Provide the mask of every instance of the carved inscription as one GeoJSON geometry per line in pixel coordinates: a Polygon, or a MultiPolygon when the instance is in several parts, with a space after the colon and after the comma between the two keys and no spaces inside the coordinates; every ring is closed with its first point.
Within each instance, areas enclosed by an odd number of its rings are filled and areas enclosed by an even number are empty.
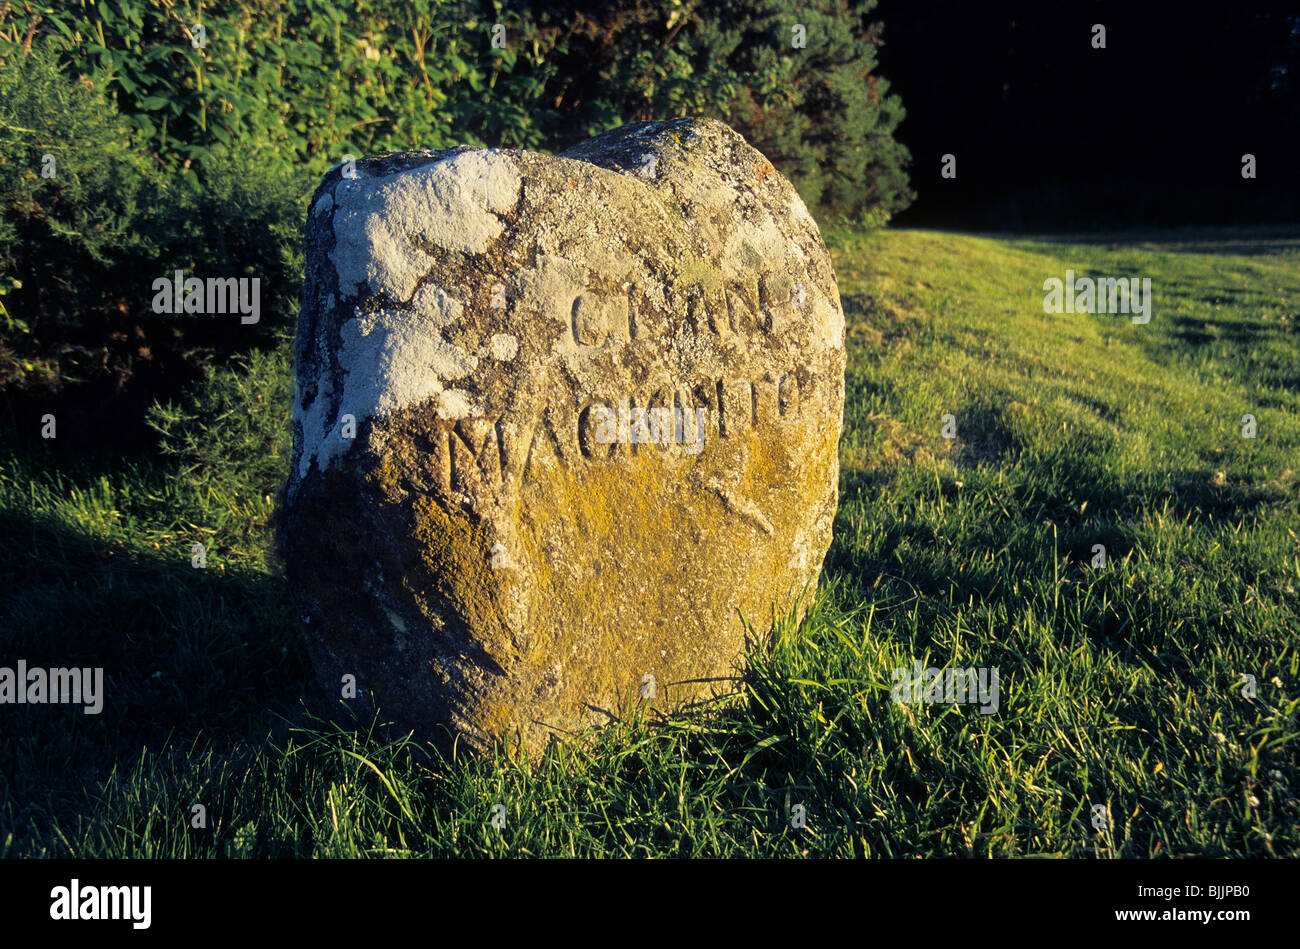
{"type": "MultiPolygon", "coordinates": [[[[517,426],[502,416],[464,418],[417,435],[439,487],[446,497],[495,490],[539,465],[606,464],[635,456],[640,451],[672,451],[688,458],[700,455],[711,440],[734,440],[765,427],[793,422],[801,411],[802,387],[795,371],[776,371],[751,379],[727,377],[708,378],[686,383],[664,380],[640,391],[600,395],[583,400],[568,411],[546,411],[527,424],[517,426]]],[[[686,325],[693,334],[726,337],[776,332],[800,303],[803,286],[783,272],[772,272],[719,285],[691,287],[685,298],[686,325]]],[[[668,334],[668,321],[661,308],[651,305],[643,288],[632,285],[614,294],[588,289],[574,298],[567,323],[573,344],[591,350],[668,334]]]]}
{"type": "Polygon", "coordinates": [[[619,399],[593,399],[577,412],[577,443],[580,456],[589,461],[610,461],[618,458],[620,446],[628,446],[634,456],[639,446],[678,447],[687,455],[697,455],[712,438],[725,440],[739,437],[766,425],[793,422],[800,412],[802,391],[796,374],[788,373],[777,379],[771,376],[755,380],[717,379],[674,391],[669,405],[663,389],[648,397],[633,395],[619,399]]]}
{"type": "MultiPolygon", "coordinates": [[[[687,324],[696,334],[710,334],[721,337],[756,332],[772,333],[784,327],[793,309],[804,305],[806,288],[785,272],[775,271],[759,277],[751,276],[713,287],[693,286],[678,303],[687,316],[687,324]]],[[[568,315],[569,333],[573,343],[581,347],[600,348],[610,343],[658,338],[669,332],[668,320],[661,306],[655,304],[641,287],[629,286],[626,292],[607,293],[589,289],[577,296],[568,315]]]]}
{"type": "Polygon", "coordinates": [[[785,374],[777,380],[770,376],[755,380],[715,379],[689,387],[662,387],[650,394],[591,400],[575,411],[568,428],[555,425],[548,411],[527,426],[517,426],[501,416],[493,419],[469,418],[438,426],[431,432],[411,435],[430,460],[437,485],[445,496],[498,488],[519,477],[535,464],[612,463],[643,450],[675,451],[687,457],[698,456],[713,439],[731,440],[771,424],[793,422],[800,410],[801,389],[795,374],[785,374]]]}
{"type": "Polygon", "coordinates": [[[629,327],[629,302],[627,298],[619,295],[603,295],[593,292],[585,292],[577,297],[573,304],[571,318],[571,330],[573,341],[581,346],[600,347],[611,341],[625,341],[631,338],[629,327]]]}

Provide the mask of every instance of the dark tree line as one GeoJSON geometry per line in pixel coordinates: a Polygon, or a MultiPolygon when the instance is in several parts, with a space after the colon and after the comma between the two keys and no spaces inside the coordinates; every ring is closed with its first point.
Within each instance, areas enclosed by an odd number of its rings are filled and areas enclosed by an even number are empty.
{"type": "Polygon", "coordinates": [[[896,222],[902,224],[1010,229],[1128,225],[1157,226],[1295,221],[1300,215],[1300,3],[1241,0],[1214,5],[1142,4],[1133,0],[1075,3],[1005,0],[964,3],[940,0],[883,0],[875,13],[885,25],[879,68],[902,99],[907,116],[894,134],[912,154],[911,182],[919,198],[896,222]],[[946,180],[939,175],[944,154],[955,155],[957,178],[946,180]],[[1256,156],[1256,179],[1242,178],[1242,155],[1256,156]],[[1105,26],[1105,49],[1093,48],[1094,24],[1105,26]]]}

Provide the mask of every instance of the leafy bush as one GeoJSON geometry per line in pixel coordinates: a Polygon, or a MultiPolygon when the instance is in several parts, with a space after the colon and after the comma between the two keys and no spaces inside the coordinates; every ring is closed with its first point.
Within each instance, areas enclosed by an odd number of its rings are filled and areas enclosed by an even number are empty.
{"type": "Polygon", "coordinates": [[[292,387],[290,346],[286,343],[271,351],[255,351],[237,358],[229,367],[206,366],[203,378],[178,399],[154,403],[147,415],[147,424],[158,434],[160,453],[173,461],[177,479],[201,485],[217,474],[228,483],[236,485],[246,497],[274,496],[281,486],[290,454],[292,387]]]}
{"type": "Polygon", "coordinates": [[[156,236],[148,258],[139,261],[138,302],[148,305],[152,302],[151,280],[180,268],[190,275],[259,278],[261,290],[261,320],[253,325],[232,324],[221,317],[163,317],[195,324],[186,330],[222,349],[221,338],[230,336],[230,346],[243,349],[250,343],[265,345],[292,334],[297,312],[303,268],[300,233],[308,198],[316,182],[313,176],[301,170],[293,173],[265,169],[257,152],[225,146],[210,152],[202,190],[196,191],[176,178],[165,179],[154,204],[140,213],[138,225],[156,236]]]}
{"type": "Polygon", "coordinates": [[[424,0],[364,0],[345,6],[330,0],[253,0],[209,5],[173,2],[70,0],[62,8],[40,10],[32,3],[19,3],[0,26],[0,45],[24,46],[33,23],[37,40],[57,50],[69,71],[97,70],[111,95],[150,153],[198,186],[218,150],[234,146],[259,149],[263,159],[284,172],[304,165],[317,175],[349,153],[358,155],[411,146],[438,147],[465,141],[480,145],[479,129],[503,145],[537,145],[528,116],[536,83],[495,82],[521,59],[513,53],[490,49],[487,25],[476,20],[469,4],[424,0]]]}
{"type": "Polygon", "coordinates": [[[14,49],[0,56],[0,160],[10,172],[0,178],[0,392],[6,393],[7,411],[26,425],[47,412],[57,413],[61,427],[58,447],[78,451],[146,448],[152,436],[142,423],[149,403],[178,396],[187,384],[202,377],[205,364],[257,348],[267,348],[292,334],[302,276],[299,230],[314,176],[301,169],[291,173],[267,166],[263,149],[219,147],[208,153],[202,189],[147,154],[106,97],[101,76],[69,76],[52,48],[34,44],[28,55],[14,49]],[[177,270],[199,277],[251,277],[260,280],[260,322],[245,325],[237,317],[153,313],[154,280],[177,270]]]}
{"type": "Polygon", "coordinates": [[[223,147],[258,151],[263,167],[320,173],[347,154],[462,144],[558,149],[625,122],[696,115],[716,116],[737,128],[795,182],[808,204],[834,213],[895,212],[911,201],[904,170],[909,158],[892,137],[904,111],[875,71],[880,29],[866,22],[876,0],[617,0],[595,7],[572,0],[529,0],[506,8],[497,0],[450,2],[436,0],[241,0],[209,5],[169,0],[70,0],[61,8],[40,10],[28,0],[0,19],[0,50],[45,44],[59,51],[66,69],[81,74],[94,69],[149,153],[197,186],[223,147]],[[806,30],[806,47],[793,46],[795,25],[806,30]],[[501,28],[504,48],[492,43],[501,28]]]}
{"type": "Polygon", "coordinates": [[[905,168],[911,157],[892,137],[904,114],[901,102],[874,71],[882,30],[866,21],[877,0],[711,0],[673,0],[665,5],[642,0],[619,0],[588,13],[577,0],[537,0],[526,7],[553,45],[547,58],[555,68],[544,100],[565,106],[563,114],[543,112],[535,116],[550,147],[562,147],[623,122],[697,115],[719,118],[738,130],[795,184],[809,207],[878,224],[912,201],[905,168]]]}
{"type": "Polygon", "coordinates": [[[84,322],[87,307],[94,311],[107,293],[118,312],[133,311],[151,298],[147,288],[154,275],[181,266],[209,271],[256,273],[281,287],[286,298],[296,295],[296,267],[290,250],[297,242],[297,225],[311,177],[268,173],[257,150],[213,148],[203,188],[197,191],[155,165],[132,145],[98,78],[69,76],[59,68],[52,51],[36,48],[27,57],[0,56],[0,159],[11,172],[0,181],[0,271],[23,282],[21,297],[36,316],[57,322],[84,322]]]}
{"type": "Polygon", "coordinates": [[[0,183],[0,272],[21,283],[22,292],[11,297],[11,307],[23,298],[41,301],[41,307],[57,318],[69,317],[67,304],[94,291],[95,271],[128,254],[146,249],[151,241],[133,226],[142,195],[151,182],[148,161],[131,149],[127,130],[105,99],[102,83],[97,76],[67,77],[50,49],[36,48],[26,57],[7,56],[0,60],[0,162],[7,171],[0,183]]]}

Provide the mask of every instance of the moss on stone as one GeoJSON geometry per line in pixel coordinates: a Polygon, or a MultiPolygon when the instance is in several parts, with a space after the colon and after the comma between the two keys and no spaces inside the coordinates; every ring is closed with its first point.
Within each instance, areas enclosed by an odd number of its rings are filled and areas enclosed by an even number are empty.
{"type": "Polygon", "coordinates": [[[715,291],[721,289],[724,284],[724,276],[719,269],[696,256],[688,253],[683,256],[679,265],[679,272],[681,280],[688,285],[697,285],[707,291],[715,291]]]}

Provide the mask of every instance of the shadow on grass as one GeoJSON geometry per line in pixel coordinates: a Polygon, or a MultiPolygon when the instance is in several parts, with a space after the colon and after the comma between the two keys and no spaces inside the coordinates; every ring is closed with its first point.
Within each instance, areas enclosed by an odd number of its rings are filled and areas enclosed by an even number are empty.
{"type": "Polygon", "coordinates": [[[0,747],[0,772],[5,775],[0,811],[8,810],[18,823],[49,820],[67,822],[87,807],[87,795],[116,771],[129,770],[145,749],[155,753],[192,744],[199,737],[233,754],[236,745],[284,731],[283,719],[293,717],[307,691],[309,671],[281,579],[245,570],[226,570],[215,557],[201,570],[184,560],[144,553],[73,528],[46,515],[5,509],[0,516],[0,664],[13,669],[21,658],[29,668],[103,668],[102,712],[87,715],[81,705],[28,704],[4,706],[5,740],[0,747]]]}

